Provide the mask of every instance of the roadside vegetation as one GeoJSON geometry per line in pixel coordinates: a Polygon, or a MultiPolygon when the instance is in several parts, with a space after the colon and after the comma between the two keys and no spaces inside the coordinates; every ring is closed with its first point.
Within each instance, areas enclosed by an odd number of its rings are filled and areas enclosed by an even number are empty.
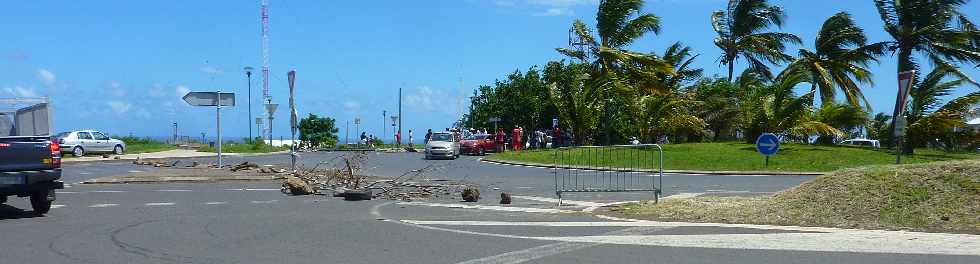
{"type": "Polygon", "coordinates": [[[125,154],[134,154],[143,153],[164,151],[176,149],[176,147],[170,144],[167,144],[163,142],[157,141],[147,138],[143,138],[131,136],[127,136],[123,137],[117,137],[121,140],[126,144],[125,154]]]}
{"type": "MultiPolygon", "coordinates": [[[[865,148],[859,147],[824,145],[789,144],[782,145],[777,155],[770,158],[768,167],[764,166],[764,157],[756,152],[755,145],[737,142],[717,142],[713,143],[664,144],[664,169],[669,170],[734,171],[753,171],[824,172],[860,166],[894,164],[895,160],[894,150],[865,148]]],[[[658,168],[657,161],[639,162],[629,155],[617,155],[617,149],[605,154],[603,159],[598,161],[586,159],[594,156],[581,149],[563,152],[563,162],[572,165],[600,164],[600,166],[627,167],[626,164],[638,164],[643,168],[658,168]]],[[[979,159],[980,154],[967,152],[957,153],[927,149],[923,149],[910,156],[903,156],[902,163],[917,163],[963,159],[979,159]]],[[[488,160],[496,160],[548,164],[554,164],[554,150],[536,150],[538,151],[505,152],[487,157],[488,160]]],[[[645,157],[655,157],[657,153],[651,153],[645,157]]]]}
{"type": "MultiPolygon", "coordinates": [[[[569,46],[556,48],[556,52],[568,58],[514,72],[473,92],[470,111],[459,120],[463,127],[483,129],[524,127],[526,131],[551,128],[555,117],[564,136],[569,134],[574,145],[622,145],[634,137],[645,143],[668,141],[677,143],[737,141],[752,142],[763,132],[775,133],[786,142],[830,145],[851,138],[879,139],[884,148],[900,148],[909,155],[927,147],[952,151],[974,150],[980,147],[980,134],[966,127],[965,118],[980,102],[980,92],[962,92],[980,85],[959,67],[975,67],[980,61],[980,30],[960,8],[966,1],[888,0],[867,1],[875,5],[882,27],[862,29],[846,10],[825,18],[814,39],[802,39],[793,32],[784,32],[780,28],[791,20],[781,7],[766,0],[729,0],[713,13],[703,15],[717,35],[713,42],[719,50],[695,50],[660,34],[666,24],[640,0],[600,0],[594,23],[578,20],[556,31],[569,32],[569,46]],[[898,72],[916,70],[905,115],[908,125],[900,147],[893,130],[892,109],[872,109],[864,91],[871,88],[895,91],[896,87],[874,87],[875,72],[896,70],[879,68],[879,60],[897,60],[898,72]],[[694,62],[701,60],[717,61],[728,73],[723,76],[707,76],[694,62]],[[633,42],[657,42],[663,49],[641,51],[631,50],[633,42]],[[884,39],[868,39],[870,30],[888,33],[884,39]]],[[[831,170],[841,167],[830,164],[797,170],[831,170]]],[[[878,153],[869,153],[869,160],[886,159],[878,153]]],[[[937,152],[923,150],[925,158],[937,152]]],[[[827,154],[820,157],[841,157],[827,154]]]]}
{"type": "Polygon", "coordinates": [[[685,199],[665,199],[660,204],[648,203],[631,203],[612,209],[611,213],[632,218],[665,221],[680,221],[810,226],[870,229],[908,230],[934,232],[950,232],[980,234],[980,177],[980,159],[919,164],[874,166],[840,170],[820,177],[796,187],[768,197],[700,197],[685,199]]]}
{"type": "MultiPolygon", "coordinates": [[[[290,150],[290,147],[279,147],[266,144],[263,140],[253,140],[249,143],[230,143],[222,144],[222,153],[267,153],[290,150]]],[[[217,149],[209,146],[203,146],[197,150],[200,152],[217,152],[217,149]]]]}

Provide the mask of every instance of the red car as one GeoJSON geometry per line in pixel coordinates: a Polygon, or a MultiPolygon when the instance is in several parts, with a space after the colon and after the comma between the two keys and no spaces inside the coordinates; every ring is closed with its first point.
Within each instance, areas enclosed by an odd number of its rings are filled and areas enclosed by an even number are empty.
{"type": "Polygon", "coordinates": [[[461,142],[460,149],[463,154],[480,155],[485,155],[486,152],[494,152],[496,149],[496,144],[494,141],[493,135],[481,134],[474,134],[476,135],[471,135],[465,138],[461,142]]]}

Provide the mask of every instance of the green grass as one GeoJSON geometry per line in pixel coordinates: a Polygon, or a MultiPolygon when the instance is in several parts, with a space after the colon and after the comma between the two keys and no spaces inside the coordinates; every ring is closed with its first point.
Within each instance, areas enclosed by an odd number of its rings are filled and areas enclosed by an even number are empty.
{"type": "Polygon", "coordinates": [[[125,142],[126,146],[125,153],[128,154],[134,154],[143,153],[164,151],[176,149],[176,147],[172,145],[157,141],[152,140],[147,138],[142,138],[127,136],[119,138],[119,139],[125,142]]]}
{"type": "Polygon", "coordinates": [[[628,217],[646,219],[688,221],[836,227],[847,228],[907,230],[938,232],[980,233],[980,160],[964,160],[908,165],[883,165],[846,169],[833,172],[769,197],[700,197],[688,199],[668,199],[659,204],[647,203],[636,203],[623,205],[613,211],[628,217]]]}
{"type": "MultiPolygon", "coordinates": [[[[799,171],[822,172],[859,166],[883,164],[894,164],[895,156],[893,151],[853,147],[792,144],[783,144],[776,155],[770,158],[768,167],[764,167],[764,156],[756,152],[754,145],[734,142],[720,143],[692,143],[664,145],[664,169],[669,170],[738,171],[799,171]]],[[[631,165],[646,168],[657,168],[656,151],[652,150],[632,154],[622,149],[605,149],[601,159],[595,160],[588,160],[592,153],[585,149],[574,149],[562,153],[567,164],[578,165],[625,167],[631,165]],[[645,162],[640,161],[641,156],[646,158],[645,162]]],[[[936,161],[980,158],[980,154],[972,153],[951,153],[927,149],[917,149],[914,156],[902,156],[903,163],[919,163],[936,161]]],[[[488,159],[549,164],[554,163],[555,155],[554,150],[536,150],[532,151],[509,152],[493,155],[488,159]]]]}
{"type": "MultiPolygon", "coordinates": [[[[228,144],[222,144],[222,153],[268,153],[289,150],[289,147],[277,147],[269,145],[263,144],[241,144],[232,143],[228,144]]],[[[212,148],[208,146],[203,146],[197,151],[202,152],[217,152],[216,148],[212,148]]]]}

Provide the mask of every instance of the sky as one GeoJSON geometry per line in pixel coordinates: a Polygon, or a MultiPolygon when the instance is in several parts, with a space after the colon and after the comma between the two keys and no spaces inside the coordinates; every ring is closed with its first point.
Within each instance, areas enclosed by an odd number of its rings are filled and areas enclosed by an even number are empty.
{"type": "MultiPolygon", "coordinates": [[[[336,118],[342,142],[348,122],[352,139],[360,131],[391,138],[390,116],[398,110],[397,91],[402,88],[403,131],[448,128],[467,108],[466,99],[478,85],[490,84],[512,72],[564,58],[553,49],[567,46],[569,25],[578,18],[594,26],[597,0],[443,0],[419,1],[325,1],[270,0],[270,88],[273,102],[280,104],[273,127],[275,138],[288,137],[288,91],[286,71],[296,70],[296,109],[302,118],[309,113],[336,118]],[[355,130],[354,119],[362,119],[355,130]]],[[[4,4],[4,16],[0,16],[0,34],[6,37],[0,43],[0,97],[45,96],[53,102],[55,130],[97,129],[112,135],[171,136],[175,121],[182,136],[215,135],[215,108],[189,106],[180,99],[188,91],[236,92],[237,107],[222,109],[222,134],[227,138],[244,138],[254,126],[254,117],[265,112],[261,104],[262,73],[256,71],[251,80],[252,117],[248,113],[249,83],[242,67],[262,67],[260,1],[130,1],[126,0],[86,1],[53,0],[49,1],[11,1],[4,4]]],[[[659,53],[678,40],[700,54],[695,65],[705,69],[706,75],[725,75],[727,69],[717,63],[721,52],[714,46],[709,14],[725,6],[726,0],[648,0],[643,10],[662,17],[662,32],[645,36],[629,47],[636,51],[659,53]]],[[[804,47],[792,46],[786,51],[794,55],[799,48],[812,48],[815,33],[826,18],[840,11],[850,12],[872,41],[889,40],[871,0],[830,0],[818,1],[785,0],[772,2],[785,8],[788,17],[781,31],[797,34],[804,40],[804,47]]],[[[891,112],[897,88],[895,57],[883,57],[879,65],[873,65],[875,85],[864,88],[875,112],[891,112]]],[[[980,19],[980,1],[972,1],[961,9],[976,22],[980,19]]],[[[976,91],[977,87],[963,86],[954,95],[976,91]]],[[[968,69],[967,74],[980,79],[980,70],[968,69]]]]}

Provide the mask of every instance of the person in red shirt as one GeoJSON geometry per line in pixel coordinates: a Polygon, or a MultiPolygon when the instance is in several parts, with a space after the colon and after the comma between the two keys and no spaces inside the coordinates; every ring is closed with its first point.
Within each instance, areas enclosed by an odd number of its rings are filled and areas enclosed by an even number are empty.
{"type": "Polygon", "coordinates": [[[556,148],[562,146],[562,139],[561,132],[560,128],[556,126],[554,129],[552,137],[553,148],[556,148]]]}
{"type": "Polygon", "coordinates": [[[521,149],[521,133],[520,128],[515,126],[515,127],[512,132],[512,140],[513,150],[518,151],[522,150],[521,149]]]}
{"type": "Polygon", "coordinates": [[[497,152],[504,152],[505,148],[504,146],[506,142],[505,137],[507,136],[506,135],[503,131],[503,129],[498,129],[498,130],[495,136],[495,140],[497,152]]]}

